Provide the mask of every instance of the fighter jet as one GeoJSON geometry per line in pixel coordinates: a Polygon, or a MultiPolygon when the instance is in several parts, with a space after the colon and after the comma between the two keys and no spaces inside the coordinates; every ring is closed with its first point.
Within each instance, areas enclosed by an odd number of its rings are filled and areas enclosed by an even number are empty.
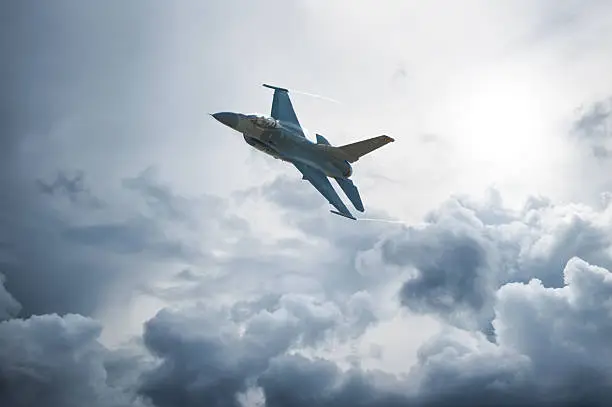
{"type": "Polygon", "coordinates": [[[334,178],[358,212],[364,212],[364,207],[358,190],[350,178],[353,173],[351,164],[359,160],[359,158],[395,140],[384,135],[341,146],[332,146],[324,136],[316,133],[316,143],[309,140],[299,122],[291,102],[288,89],[265,84],[263,86],[274,90],[270,117],[260,115],[229,112],[220,112],[211,114],[216,120],[242,134],[245,141],[253,147],[273,157],[293,164],[302,173],[302,179],[310,182],[327,200],[337,210],[330,210],[334,214],[356,220],[334,189],[328,178],[334,178]]]}

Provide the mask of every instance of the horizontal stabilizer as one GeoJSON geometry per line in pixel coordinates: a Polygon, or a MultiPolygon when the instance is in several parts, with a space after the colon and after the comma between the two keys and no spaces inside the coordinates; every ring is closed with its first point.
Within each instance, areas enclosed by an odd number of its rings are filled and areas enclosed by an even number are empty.
{"type": "Polygon", "coordinates": [[[323,136],[319,134],[316,134],[316,138],[317,144],[326,145],[331,145],[327,139],[323,136]]]}
{"type": "Polygon", "coordinates": [[[347,218],[354,220],[358,220],[356,218],[351,215],[352,216],[338,212],[339,211],[330,210],[331,213],[347,218]]]}
{"type": "Polygon", "coordinates": [[[356,161],[361,157],[391,142],[396,141],[392,138],[384,135],[357,142],[342,146],[336,147],[336,148],[346,160],[352,163],[356,161]]]}
{"type": "Polygon", "coordinates": [[[337,182],[346,195],[357,210],[364,213],[364,207],[357,188],[350,179],[340,178],[335,178],[337,182]]]}

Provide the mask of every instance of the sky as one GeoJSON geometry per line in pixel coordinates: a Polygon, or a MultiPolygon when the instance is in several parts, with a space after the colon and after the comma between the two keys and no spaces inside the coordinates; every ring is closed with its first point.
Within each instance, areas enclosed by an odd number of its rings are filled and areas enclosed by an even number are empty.
{"type": "Polygon", "coordinates": [[[167,1],[43,2],[28,0],[0,5],[0,347],[0,405],[13,407],[328,406],[608,406],[612,401],[612,145],[612,3],[606,0],[390,1],[280,1],[167,1]],[[262,82],[332,98],[339,103],[295,93],[291,100],[310,138],[319,132],[337,146],[385,133],[397,140],[355,163],[353,179],[360,189],[368,220],[353,222],[329,214],[326,201],[290,167],[250,148],[240,136],[208,116],[217,110],[269,114],[273,93],[262,82]]]}

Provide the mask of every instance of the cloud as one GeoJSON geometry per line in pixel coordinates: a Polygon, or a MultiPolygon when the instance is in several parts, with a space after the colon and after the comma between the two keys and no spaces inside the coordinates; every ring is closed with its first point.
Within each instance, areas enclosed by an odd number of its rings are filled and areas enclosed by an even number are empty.
{"type": "Polygon", "coordinates": [[[270,364],[270,368],[258,379],[257,383],[262,389],[266,402],[266,406],[273,407],[298,406],[347,406],[396,407],[411,405],[411,401],[401,394],[383,390],[377,387],[373,375],[355,369],[347,372],[342,372],[334,363],[321,359],[311,360],[298,355],[278,357],[270,364]]]}
{"type": "Polygon", "coordinates": [[[4,285],[5,280],[5,276],[0,273],[0,321],[6,320],[17,315],[21,308],[21,304],[19,304],[11,294],[6,289],[4,285]]]}
{"type": "Polygon", "coordinates": [[[419,362],[404,379],[356,369],[343,372],[332,362],[321,360],[311,360],[298,356],[277,357],[258,381],[270,406],[309,405],[347,405],[382,406],[405,405],[435,406],[552,405],[573,406],[582,405],[603,406],[610,402],[612,394],[609,390],[611,351],[609,343],[609,298],[612,287],[612,273],[573,257],[564,270],[566,285],[561,289],[543,287],[539,281],[506,284],[496,293],[494,326],[498,344],[490,343],[483,334],[454,329],[446,330],[424,346],[419,353],[419,362]],[[590,291],[597,286],[595,295],[590,291]]]}
{"type": "MultiPolygon", "coordinates": [[[[448,276],[429,286],[419,280],[423,293],[412,292],[408,302],[405,295],[410,279],[398,293],[404,305],[419,312],[439,315],[459,328],[448,327],[420,347],[416,365],[407,368],[401,377],[355,365],[346,370],[337,361],[303,354],[307,348],[317,349],[334,337],[345,343],[358,338],[372,322],[362,326],[352,316],[377,307],[357,308],[355,314],[333,302],[320,302],[309,295],[264,295],[255,301],[235,302],[233,307],[221,311],[204,307],[162,312],[148,323],[144,338],[148,348],[164,362],[148,374],[141,390],[159,407],[179,402],[188,405],[202,399],[233,405],[246,393],[257,391],[269,406],[310,405],[351,405],[378,406],[411,405],[434,406],[457,405],[577,405],[580,401],[602,406],[612,395],[606,390],[610,359],[608,341],[608,289],[612,289],[612,273],[572,256],[577,252],[609,264],[607,240],[584,238],[607,227],[610,209],[555,205],[545,199],[532,199],[519,211],[504,209],[494,192],[487,203],[453,198],[430,215],[424,225],[379,236],[378,244],[364,250],[378,252],[388,268],[403,267],[440,268],[448,276]],[[455,301],[454,309],[438,301],[443,294],[455,301]],[[552,287],[543,285],[534,274],[555,283],[552,287]],[[358,335],[342,336],[343,326],[348,327],[358,335]],[[465,256],[476,259],[460,267],[465,256]],[[470,295],[487,301],[468,301],[470,295]],[[585,391],[584,377],[589,377],[589,388],[585,391]],[[461,321],[487,322],[486,326],[461,321]],[[474,283],[480,277],[486,284],[474,283]]],[[[359,265],[377,272],[376,261],[359,265]]]]}
{"type": "Polygon", "coordinates": [[[612,130],[610,128],[610,117],[612,114],[612,99],[611,99],[594,102],[586,111],[582,110],[581,115],[576,121],[573,126],[573,131],[583,137],[593,139],[597,139],[606,138],[610,136],[612,130]]]}
{"type": "Polygon", "coordinates": [[[612,267],[610,252],[611,242],[607,234],[610,212],[609,205],[601,211],[582,205],[554,205],[544,200],[530,199],[520,211],[504,209],[497,193],[493,192],[488,201],[477,203],[465,198],[453,198],[429,214],[422,225],[407,228],[403,231],[384,237],[368,256],[380,259],[381,266],[393,266],[407,271],[408,276],[400,292],[402,304],[415,312],[437,315],[453,325],[467,329],[475,329],[491,332],[490,322],[493,317],[493,300],[496,290],[506,282],[525,282],[535,277],[554,287],[562,287],[563,281],[559,271],[571,257],[577,256],[607,267],[612,267]]]}
{"type": "Polygon", "coordinates": [[[60,2],[50,6],[3,5],[1,36],[0,51],[7,63],[0,66],[0,83],[7,103],[0,103],[0,270],[7,278],[0,287],[0,374],[0,405],[153,405],[212,403],[238,405],[251,397],[272,406],[296,405],[433,406],[458,405],[562,405],[580,401],[609,405],[609,331],[610,201],[589,200],[610,189],[607,159],[593,160],[592,153],[607,157],[608,104],[610,59],[602,38],[609,38],[609,2],[579,3],[476,2],[468,7],[439,4],[338,7],[276,1],[268,7],[193,2],[158,4],[105,2],[104,6],[60,2]],[[203,113],[223,109],[268,111],[272,95],[256,86],[265,76],[282,86],[322,93],[350,103],[331,109],[295,96],[299,119],[337,144],[383,132],[397,136],[397,145],[361,162],[354,174],[370,216],[406,220],[405,225],[346,221],[328,214],[324,200],[293,170],[274,160],[246,160],[250,153],[239,136],[221,128],[203,113]],[[600,100],[570,127],[574,140],[557,127],[575,106],[600,100]],[[273,29],[264,25],[245,38],[243,28],[254,21],[277,20],[273,29]],[[499,187],[483,200],[449,194],[476,194],[492,183],[499,187]],[[103,337],[129,342],[127,351],[102,346],[103,337]],[[531,197],[523,206],[514,203],[535,192],[551,198],[531,197]],[[400,80],[387,80],[399,65],[400,80]],[[434,318],[442,332],[427,325],[434,318]],[[569,195],[574,203],[559,203],[569,195]]]}
{"type": "Polygon", "coordinates": [[[93,208],[100,207],[104,204],[100,199],[92,195],[89,189],[85,186],[84,175],[83,171],[77,171],[72,178],[61,171],[60,171],[53,182],[48,183],[38,179],[36,182],[39,189],[43,194],[47,194],[53,196],[58,194],[67,197],[73,204],[78,202],[95,207],[93,208]]]}
{"type": "Polygon", "coordinates": [[[40,183],[22,184],[14,189],[15,194],[5,201],[5,212],[3,233],[6,243],[4,271],[8,278],[7,286],[23,306],[22,315],[75,312],[90,315],[104,305],[111,291],[124,292],[148,281],[155,273],[156,263],[182,263],[182,267],[206,261],[208,251],[201,248],[206,244],[227,235],[239,236],[248,230],[248,225],[238,217],[228,213],[223,200],[209,195],[185,197],[178,194],[160,180],[154,169],[150,168],[132,177],[126,178],[119,191],[106,197],[104,206],[83,205],[80,196],[89,197],[94,201],[98,200],[84,173],[68,183],[71,189],[65,189],[66,183],[61,176],[45,190],[41,190],[40,183]],[[133,262],[137,259],[139,266],[134,270],[133,262]]]}
{"type": "MultiPolygon", "coordinates": [[[[255,273],[253,259],[263,260],[282,247],[268,241],[268,252],[262,252],[263,243],[248,246],[248,229],[244,231],[246,240],[226,247],[246,255],[243,264],[233,258],[215,263],[224,267],[226,282],[191,266],[190,281],[181,280],[183,302],[201,302],[196,306],[163,310],[146,323],[142,339],[147,351],[158,360],[153,364],[106,350],[99,343],[100,325],[86,318],[47,316],[8,321],[10,331],[49,319],[54,328],[44,335],[41,330],[28,331],[32,341],[60,337],[70,339],[70,348],[86,348],[93,356],[75,362],[56,362],[78,371],[87,388],[109,400],[133,400],[136,392],[154,406],[195,403],[204,400],[235,406],[249,392],[259,392],[269,405],[353,405],[358,399],[364,406],[423,405],[541,405],[550,400],[561,404],[591,397],[595,402],[610,397],[606,390],[609,358],[607,346],[607,301],[610,272],[573,258],[578,255],[606,267],[611,267],[607,231],[611,207],[594,208],[576,204],[559,205],[545,199],[532,198],[518,211],[505,208],[499,194],[492,190],[485,202],[456,196],[429,213],[421,225],[408,227],[355,225],[353,232],[331,227],[336,220],[319,213],[306,213],[290,205],[281,208],[281,216],[294,217],[300,225],[313,220],[332,232],[326,235],[301,229],[322,245],[307,250],[308,242],[295,242],[301,257],[281,256],[255,273]],[[319,352],[333,344],[346,347],[361,340],[364,333],[390,314],[384,309],[390,301],[411,311],[435,316],[457,328],[448,327],[421,347],[415,366],[406,367],[404,377],[366,369],[357,363],[346,369],[339,359],[323,358],[319,352]],[[316,254],[309,262],[301,261],[302,279],[296,279],[288,292],[271,275],[278,273],[288,280],[296,259],[316,254]],[[566,389],[581,388],[585,374],[590,378],[588,394],[566,389]],[[191,284],[209,287],[209,294],[185,289],[191,284]],[[87,372],[102,365],[107,377],[87,372]],[[269,284],[251,287],[249,281],[261,283],[262,278],[269,284]],[[247,296],[239,292],[240,287],[250,288],[247,296]],[[397,281],[395,296],[387,297],[397,281]],[[586,350],[595,350],[597,359],[586,350]]],[[[155,236],[155,227],[199,223],[197,199],[180,198],[156,178],[137,176],[138,187],[125,190],[138,195],[137,205],[142,219],[159,219],[144,236],[155,236]],[[184,216],[176,216],[174,209],[179,207],[184,216]]],[[[105,243],[125,243],[126,233],[97,234],[107,240],[83,240],[92,226],[75,226],[83,235],[76,240],[107,256],[118,251],[105,243]]],[[[51,382],[40,372],[40,382],[48,383],[58,405],[82,402],[92,395],[73,395],[61,377],[51,382]]],[[[155,260],[165,251],[149,246],[155,260]]],[[[33,346],[23,348],[24,355],[36,354],[33,346]]],[[[136,256],[140,251],[119,251],[120,255],[136,256]]],[[[18,375],[10,379],[26,383],[24,376],[18,375]]]]}
{"type": "Polygon", "coordinates": [[[262,309],[240,324],[233,321],[229,310],[216,310],[203,307],[178,312],[162,311],[146,324],[144,342],[149,350],[161,359],[162,364],[144,375],[141,392],[150,398],[156,406],[195,406],[203,403],[211,405],[239,405],[236,398],[239,393],[246,391],[251,381],[267,369],[269,361],[274,357],[284,353],[292,346],[313,346],[323,339],[324,335],[342,322],[342,314],[335,304],[315,301],[311,298],[293,295],[283,295],[272,310],[262,309]]]}
{"type": "MultiPolygon", "coordinates": [[[[104,348],[97,340],[101,330],[100,324],[82,316],[70,314],[62,317],[54,314],[0,322],[0,403],[7,406],[24,407],[51,405],[66,407],[89,406],[111,407],[144,406],[130,389],[122,387],[123,374],[128,374],[113,359],[110,351],[104,348]]],[[[125,353],[122,357],[130,369],[138,368],[137,359],[129,359],[125,353]]]]}

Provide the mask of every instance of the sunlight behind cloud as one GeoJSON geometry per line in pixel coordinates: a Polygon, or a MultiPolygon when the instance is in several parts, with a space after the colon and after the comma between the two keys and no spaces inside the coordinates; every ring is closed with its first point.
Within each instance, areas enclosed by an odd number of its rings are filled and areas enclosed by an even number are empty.
{"type": "Polygon", "coordinates": [[[558,134],[560,119],[565,112],[558,102],[563,94],[563,84],[535,69],[524,69],[519,58],[503,64],[496,64],[487,69],[476,72],[457,86],[449,121],[450,127],[453,131],[453,143],[462,159],[482,181],[481,189],[487,183],[507,191],[509,199],[517,202],[534,193],[554,193],[568,146],[558,134]]]}

